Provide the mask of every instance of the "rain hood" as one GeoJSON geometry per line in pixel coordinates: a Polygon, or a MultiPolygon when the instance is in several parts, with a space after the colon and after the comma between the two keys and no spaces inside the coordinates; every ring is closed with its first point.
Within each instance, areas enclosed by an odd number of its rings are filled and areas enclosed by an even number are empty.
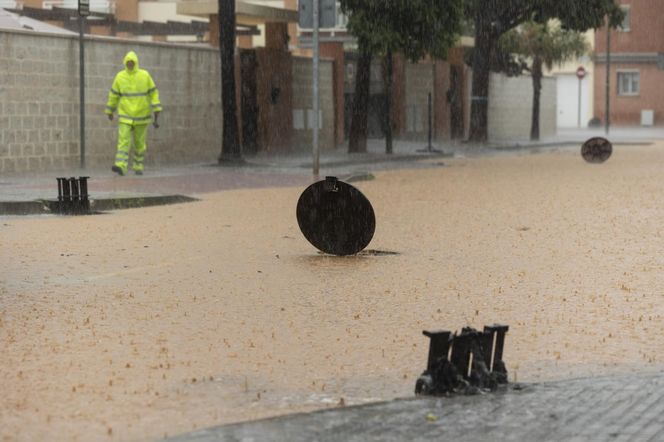
{"type": "Polygon", "coordinates": [[[133,51],[129,51],[125,56],[123,62],[125,69],[128,73],[134,73],[138,71],[139,69],[139,65],[138,58],[137,54],[133,51]],[[130,61],[133,61],[135,66],[134,66],[133,70],[129,70],[127,67],[127,63],[130,61]]]}

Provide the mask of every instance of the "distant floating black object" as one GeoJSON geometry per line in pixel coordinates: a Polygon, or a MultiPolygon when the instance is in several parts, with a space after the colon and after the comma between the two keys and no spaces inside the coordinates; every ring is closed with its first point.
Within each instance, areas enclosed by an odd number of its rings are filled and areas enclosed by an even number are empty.
{"type": "Polygon", "coordinates": [[[358,189],[333,177],[326,177],[326,179],[310,185],[301,195],[297,204],[296,214],[299,226],[304,236],[310,243],[323,252],[335,255],[351,255],[360,252],[370,243],[375,231],[375,215],[370,202],[358,189]]]}
{"type": "Polygon", "coordinates": [[[582,145],[581,154],[585,161],[591,163],[603,163],[612,155],[612,143],[604,137],[594,137],[589,139],[582,145]]]}

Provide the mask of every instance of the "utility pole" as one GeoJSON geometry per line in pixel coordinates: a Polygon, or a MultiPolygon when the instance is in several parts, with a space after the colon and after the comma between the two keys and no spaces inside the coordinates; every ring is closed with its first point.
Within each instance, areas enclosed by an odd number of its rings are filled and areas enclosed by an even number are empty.
{"type": "Polygon", "coordinates": [[[577,125],[579,129],[581,126],[582,98],[582,82],[585,77],[587,73],[583,66],[579,66],[576,71],[576,75],[578,79],[578,120],[577,125]]]}
{"type": "Polygon", "coordinates": [[[606,57],[606,72],[605,107],[605,132],[607,136],[609,134],[610,126],[610,79],[611,57],[610,50],[611,34],[611,30],[609,22],[607,17],[607,24],[606,57]]]}
{"type": "Polygon", "coordinates": [[[319,108],[320,104],[319,97],[319,61],[320,63],[319,47],[320,7],[319,0],[313,0],[313,84],[313,133],[313,174],[316,179],[319,175],[319,165],[320,161],[319,142],[319,108]]]}
{"type": "Polygon", "coordinates": [[[85,169],[86,162],[85,159],[85,68],[84,63],[85,59],[84,54],[84,37],[86,21],[85,19],[89,14],[89,0],[78,0],[79,26],[79,83],[80,101],[79,105],[80,113],[79,117],[80,121],[80,129],[79,140],[80,152],[80,165],[81,169],[85,169]]]}

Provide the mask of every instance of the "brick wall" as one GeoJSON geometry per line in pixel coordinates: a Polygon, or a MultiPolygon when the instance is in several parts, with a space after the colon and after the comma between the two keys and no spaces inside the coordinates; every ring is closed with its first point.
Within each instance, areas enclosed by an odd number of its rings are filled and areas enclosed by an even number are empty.
{"type": "MultiPolygon", "coordinates": [[[[660,0],[619,0],[620,4],[629,9],[630,21],[630,29],[626,31],[614,29],[611,33],[611,50],[614,54],[621,53],[664,53],[664,2],[660,0]]],[[[595,34],[595,51],[600,54],[606,52],[606,26],[597,30],[595,34]]]]}
{"type": "MultiPolygon", "coordinates": [[[[660,127],[664,125],[664,71],[654,64],[618,63],[611,65],[610,86],[610,99],[609,108],[611,113],[610,124],[620,126],[641,126],[641,111],[646,110],[654,110],[654,125],[660,127]],[[618,95],[618,72],[623,70],[640,73],[640,90],[638,95],[618,95]]],[[[594,113],[603,123],[605,118],[606,94],[606,63],[596,64],[595,71],[596,79],[594,83],[594,113]]]]}
{"type": "MultiPolygon", "coordinates": [[[[149,128],[146,166],[179,163],[215,162],[221,148],[220,67],[218,52],[214,49],[92,37],[85,40],[86,91],[86,162],[90,168],[111,166],[114,157],[117,133],[117,121],[109,122],[104,113],[108,92],[115,74],[122,68],[122,59],[127,51],[136,50],[141,67],[149,70],[159,89],[164,111],[160,117],[161,129],[149,128]]],[[[79,138],[78,41],[76,37],[56,36],[25,32],[0,31],[0,173],[32,171],[57,170],[79,166],[79,138]]]]}
{"type": "MultiPolygon", "coordinates": [[[[630,17],[628,30],[611,30],[611,60],[610,83],[610,124],[620,126],[640,126],[642,110],[654,110],[654,126],[664,127],[664,51],[664,0],[620,0],[621,5],[628,8],[630,17]],[[639,73],[639,90],[637,95],[618,95],[618,72],[624,70],[639,73]]],[[[606,100],[606,27],[597,30],[595,36],[594,114],[604,125],[606,100]]]]}
{"type": "MultiPolygon", "coordinates": [[[[532,101],[533,97],[532,80],[530,76],[508,77],[498,74],[491,74],[489,91],[488,130],[489,140],[493,142],[521,140],[528,140],[530,135],[532,112],[532,101]]],[[[556,127],[556,78],[543,78],[540,108],[540,137],[543,138],[555,135],[556,127]]]]}
{"type": "MultiPolygon", "coordinates": [[[[294,148],[303,149],[311,149],[312,145],[311,117],[312,103],[312,62],[310,58],[293,57],[293,133],[292,142],[294,148]]],[[[319,132],[319,145],[321,149],[333,149],[335,145],[335,127],[333,79],[333,72],[334,64],[332,60],[321,59],[319,70],[319,86],[320,108],[322,116],[322,127],[319,132]]]]}

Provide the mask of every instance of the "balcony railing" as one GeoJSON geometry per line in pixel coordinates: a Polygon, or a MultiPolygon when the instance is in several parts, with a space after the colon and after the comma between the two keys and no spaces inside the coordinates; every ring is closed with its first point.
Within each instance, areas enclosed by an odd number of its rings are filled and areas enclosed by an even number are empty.
{"type": "MultiPolygon", "coordinates": [[[[116,4],[115,0],[90,0],[90,10],[101,13],[110,14],[114,14],[116,4]]],[[[70,9],[78,9],[78,0],[43,0],[43,9],[51,9],[54,7],[70,9]]]]}

